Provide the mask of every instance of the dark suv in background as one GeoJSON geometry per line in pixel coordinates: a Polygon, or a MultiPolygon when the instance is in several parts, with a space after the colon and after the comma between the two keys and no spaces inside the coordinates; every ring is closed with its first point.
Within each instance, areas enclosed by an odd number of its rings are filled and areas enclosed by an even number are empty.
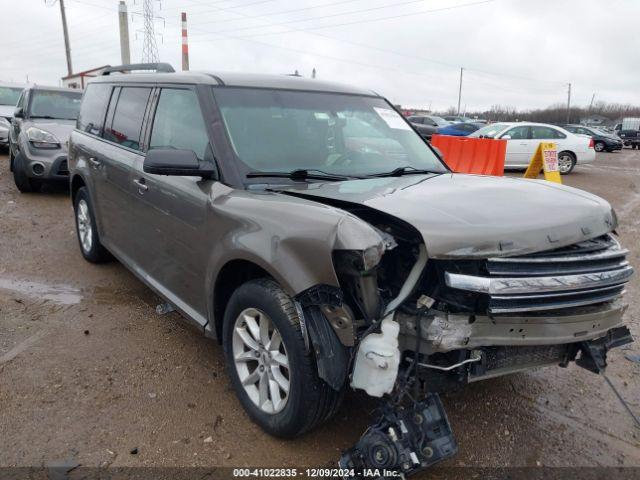
{"type": "Polygon", "coordinates": [[[67,144],[69,136],[76,123],[83,91],[55,87],[33,86],[24,90],[18,100],[11,122],[9,134],[9,143],[10,169],[13,173],[15,184],[21,192],[37,192],[45,182],[60,181],[68,182],[69,174],[67,156],[67,144]]]}
{"type": "Polygon", "coordinates": [[[394,393],[382,414],[340,464],[347,467],[369,462],[368,445],[383,445],[383,466],[409,473],[453,454],[457,449],[436,391],[474,381],[545,365],[565,365],[574,360],[594,371],[603,370],[607,349],[633,341],[623,323],[625,285],[633,271],[614,235],[617,219],[610,205],[601,198],[566,186],[523,179],[454,174],[385,98],[365,89],[298,77],[196,72],[172,73],[170,66],[160,64],[158,73],[117,74],[118,70],[151,69],[149,65],[110,68],[88,85],[69,145],[71,187],[80,251],[89,262],[101,262],[113,255],[202,332],[223,344],[228,372],[238,398],[252,419],[269,433],[284,437],[298,436],[334,415],[349,385],[377,398],[394,393]]]}

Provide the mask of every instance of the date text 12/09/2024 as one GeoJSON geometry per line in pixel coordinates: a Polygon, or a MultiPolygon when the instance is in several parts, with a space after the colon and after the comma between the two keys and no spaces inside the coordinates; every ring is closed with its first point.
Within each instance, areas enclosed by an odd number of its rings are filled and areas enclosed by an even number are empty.
{"type": "Polygon", "coordinates": [[[398,477],[402,474],[396,470],[379,469],[375,468],[363,469],[325,468],[305,468],[301,469],[293,468],[237,468],[233,470],[233,478],[253,477],[258,478],[291,478],[295,477],[308,478],[381,478],[398,477]]]}

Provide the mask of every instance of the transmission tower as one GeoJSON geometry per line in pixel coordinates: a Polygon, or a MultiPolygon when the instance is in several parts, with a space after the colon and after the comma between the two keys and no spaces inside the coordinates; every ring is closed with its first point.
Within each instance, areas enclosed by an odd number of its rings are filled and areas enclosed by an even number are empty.
{"type": "Polygon", "coordinates": [[[153,5],[155,0],[143,0],[143,9],[144,33],[142,53],[142,63],[158,63],[159,61],[158,49],[156,41],[154,21],[154,9],[153,5]]]}

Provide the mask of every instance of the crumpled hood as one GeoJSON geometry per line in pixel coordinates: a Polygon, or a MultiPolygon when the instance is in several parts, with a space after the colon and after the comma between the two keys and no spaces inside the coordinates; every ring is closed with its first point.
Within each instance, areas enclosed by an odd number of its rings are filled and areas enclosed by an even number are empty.
{"type": "Polygon", "coordinates": [[[278,191],[322,202],[323,198],[363,205],[392,215],[412,225],[422,234],[430,258],[479,258],[493,256],[506,256],[529,253],[557,248],[602,235],[614,229],[616,220],[608,202],[592,194],[573,188],[540,180],[456,174],[412,175],[402,177],[370,179],[273,187],[278,191]]]}

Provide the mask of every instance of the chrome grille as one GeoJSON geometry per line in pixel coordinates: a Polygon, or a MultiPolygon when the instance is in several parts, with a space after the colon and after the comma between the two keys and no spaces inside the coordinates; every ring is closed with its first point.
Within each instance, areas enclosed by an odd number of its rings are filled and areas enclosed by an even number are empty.
{"type": "Polygon", "coordinates": [[[625,285],[634,272],[626,259],[627,250],[623,249],[611,235],[604,236],[558,249],[517,257],[490,258],[486,262],[487,277],[445,272],[445,281],[449,287],[479,293],[488,296],[487,310],[493,314],[543,311],[598,304],[612,300],[623,294],[625,285]]]}

